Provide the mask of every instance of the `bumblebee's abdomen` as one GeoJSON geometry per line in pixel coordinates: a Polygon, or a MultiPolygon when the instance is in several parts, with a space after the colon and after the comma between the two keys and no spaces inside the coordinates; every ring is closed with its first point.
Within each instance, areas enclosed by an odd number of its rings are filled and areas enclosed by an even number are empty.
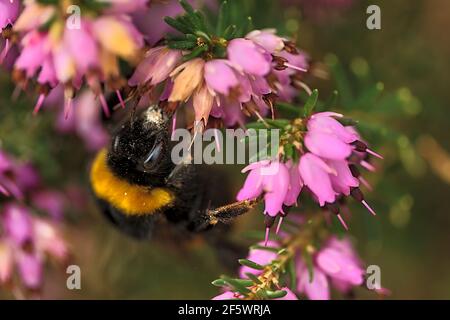
{"type": "Polygon", "coordinates": [[[133,216],[150,215],[159,211],[159,210],[172,205],[175,198],[170,190],[163,188],[150,188],[138,185],[134,185],[116,176],[110,169],[107,163],[107,152],[104,148],[97,155],[91,167],[90,178],[93,191],[98,198],[108,203],[113,207],[120,211],[125,215],[133,216]]]}

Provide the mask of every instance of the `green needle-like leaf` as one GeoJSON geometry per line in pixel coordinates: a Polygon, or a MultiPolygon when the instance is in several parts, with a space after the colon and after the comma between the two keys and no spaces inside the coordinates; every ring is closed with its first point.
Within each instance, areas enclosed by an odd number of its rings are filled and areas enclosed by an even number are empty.
{"type": "Polygon", "coordinates": [[[215,286],[221,287],[229,285],[222,279],[217,279],[213,281],[212,280],[212,284],[215,286]]]}
{"type": "Polygon", "coordinates": [[[193,59],[201,55],[202,53],[207,51],[208,50],[208,46],[207,45],[203,45],[195,48],[192,52],[188,54],[183,56],[183,60],[186,61],[193,59]]]}
{"type": "Polygon", "coordinates": [[[287,291],[281,290],[273,291],[267,290],[265,293],[268,298],[271,299],[276,299],[281,298],[287,295],[287,291]]]}
{"type": "Polygon", "coordinates": [[[247,294],[251,292],[251,291],[244,286],[239,280],[242,280],[240,279],[234,279],[224,276],[222,276],[222,279],[232,287],[233,287],[233,291],[237,291],[242,294],[247,294]]]}
{"type": "Polygon", "coordinates": [[[291,290],[296,290],[297,288],[297,280],[296,267],[294,259],[290,259],[288,264],[287,269],[289,276],[290,282],[290,286],[291,290]]]}
{"type": "Polygon", "coordinates": [[[239,259],[238,261],[241,265],[249,267],[256,270],[263,270],[264,268],[265,267],[261,265],[250,260],[246,259],[239,259]]]}
{"type": "Polygon", "coordinates": [[[175,19],[171,17],[165,17],[164,20],[166,23],[175,29],[183,33],[193,33],[194,31],[192,28],[184,23],[179,19],[175,19]]]}
{"type": "Polygon", "coordinates": [[[189,40],[182,40],[178,41],[172,41],[168,43],[168,47],[172,49],[183,50],[192,49],[197,46],[197,43],[189,40]]]}
{"type": "Polygon", "coordinates": [[[317,89],[315,89],[308,98],[305,104],[303,109],[303,113],[304,117],[309,117],[312,113],[317,102],[319,93],[317,89]]]}
{"type": "Polygon", "coordinates": [[[217,19],[216,34],[219,36],[223,36],[224,30],[225,32],[225,28],[227,17],[228,3],[227,1],[223,1],[220,7],[219,12],[217,19]]]}
{"type": "Polygon", "coordinates": [[[256,284],[260,284],[262,283],[258,278],[257,276],[251,273],[247,272],[248,273],[245,273],[247,277],[251,280],[256,284]]]}

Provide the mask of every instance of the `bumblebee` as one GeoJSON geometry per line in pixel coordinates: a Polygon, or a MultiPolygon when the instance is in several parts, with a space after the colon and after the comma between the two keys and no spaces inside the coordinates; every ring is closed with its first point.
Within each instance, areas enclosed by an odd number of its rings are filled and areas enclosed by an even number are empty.
{"type": "Polygon", "coordinates": [[[148,239],[158,230],[155,226],[167,223],[189,233],[195,233],[207,230],[219,223],[225,223],[255,207],[256,201],[244,201],[227,204],[226,190],[223,176],[203,170],[192,164],[174,164],[171,160],[172,145],[169,128],[170,116],[164,109],[155,104],[138,113],[133,113],[112,135],[110,145],[95,156],[90,172],[90,179],[92,190],[108,220],[123,232],[137,239],[148,239]]]}

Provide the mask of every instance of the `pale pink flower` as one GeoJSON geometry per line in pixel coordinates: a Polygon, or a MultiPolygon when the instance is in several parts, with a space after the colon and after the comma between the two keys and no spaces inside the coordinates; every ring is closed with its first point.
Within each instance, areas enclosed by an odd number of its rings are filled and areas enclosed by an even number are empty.
{"type": "Polygon", "coordinates": [[[297,291],[300,293],[304,293],[309,299],[314,300],[330,300],[330,293],[329,282],[326,276],[319,268],[315,267],[312,268],[313,275],[311,280],[309,271],[307,267],[301,258],[297,258],[296,264],[297,274],[297,291]]]}
{"type": "Polygon", "coordinates": [[[42,32],[36,31],[32,31],[23,38],[21,43],[23,47],[20,54],[15,63],[15,68],[26,71],[26,77],[33,77],[38,69],[38,68],[42,66],[50,51],[50,44],[48,40],[48,36],[42,32]]]}
{"type": "Polygon", "coordinates": [[[160,83],[167,79],[176,66],[181,60],[182,56],[180,51],[176,50],[172,50],[165,47],[156,47],[149,50],[144,58],[139,64],[129,82],[130,87],[145,83],[149,81],[149,85],[155,85],[160,83]]]}
{"type": "Polygon", "coordinates": [[[34,240],[34,244],[37,252],[44,253],[56,258],[61,261],[65,261],[68,255],[69,251],[66,242],[60,233],[55,224],[51,223],[51,222],[41,218],[34,218],[33,224],[34,240]]]}
{"type": "MultiPolygon", "coordinates": [[[[80,137],[89,151],[95,151],[105,146],[109,139],[109,134],[102,124],[101,119],[101,114],[100,103],[92,92],[87,90],[81,92],[74,98],[73,105],[73,112],[67,115],[63,110],[59,112],[56,123],[56,129],[61,132],[66,133],[73,133],[80,137]]],[[[55,100],[55,104],[62,104],[63,97],[61,96],[55,100]]],[[[53,90],[53,91],[62,89],[59,87],[53,90]]],[[[54,94],[58,94],[56,91],[54,94]]]]}
{"type": "Polygon", "coordinates": [[[12,25],[17,18],[19,14],[20,5],[20,1],[18,0],[0,0],[0,29],[2,29],[8,26],[9,24],[12,25]]]}
{"type": "Polygon", "coordinates": [[[344,160],[350,155],[352,151],[352,147],[348,144],[344,142],[334,135],[316,131],[310,130],[306,135],[304,140],[306,148],[316,155],[326,159],[339,160],[344,160]]]}
{"type": "Polygon", "coordinates": [[[330,277],[353,286],[360,286],[363,282],[364,269],[363,271],[360,261],[355,252],[349,240],[347,239],[339,240],[333,236],[328,242],[316,255],[316,264],[330,277]]]}
{"type": "Polygon", "coordinates": [[[284,204],[288,206],[293,206],[291,205],[297,204],[297,200],[303,186],[303,181],[300,175],[299,171],[298,166],[291,161],[289,161],[286,165],[288,166],[289,170],[289,185],[285,200],[284,199],[284,204]]]}
{"type": "Polygon", "coordinates": [[[321,158],[311,153],[302,154],[299,164],[299,172],[305,186],[309,188],[316,197],[320,205],[323,206],[327,203],[333,203],[336,198],[336,193],[333,188],[331,182],[330,175],[335,174],[334,170],[321,158]]]}
{"type": "Polygon", "coordinates": [[[54,224],[44,218],[36,218],[31,207],[25,206],[22,201],[16,201],[26,199],[28,203],[50,214],[61,216],[61,211],[65,201],[60,193],[42,188],[41,180],[36,170],[29,163],[20,163],[4,152],[0,150],[0,185],[6,196],[12,195],[16,197],[4,204],[0,213],[0,228],[2,232],[0,239],[0,284],[10,281],[14,281],[13,273],[17,270],[19,278],[28,289],[39,289],[42,283],[42,274],[46,256],[50,256],[62,261],[67,258],[68,252],[67,245],[54,224]]]}
{"type": "Polygon", "coordinates": [[[13,24],[17,18],[19,14],[20,6],[20,0],[0,0],[0,32],[4,35],[5,39],[4,44],[0,34],[0,65],[4,62],[12,46],[10,37],[8,30],[10,30],[13,24]]]}
{"type": "Polygon", "coordinates": [[[264,160],[259,162],[253,163],[242,170],[243,173],[250,171],[248,176],[242,188],[239,192],[237,196],[238,201],[257,198],[264,193],[265,207],[264,213],[272,217],[276,216],[280,213],[284,213],[282,207],[288,191],[289,185],[289,172],[285,164],[281,162],[264,160]]]}
{"type": "Polygon", "coordinates": [[[30,289],[38,289],[41,287],[43,280],[43,265],[42,258],[38,255],[34,253],[28,253],[22,251],[17,254],[16,262],[17,264],[20,277],[25,286],[30,289]]]}
{"type": "MultiPolygon", "coordinates": [[[[270,263],[278,257],[277,253],[271,251],[260,249],[250,249],[247,259],[260,265],[264,266],[270,263]]],[[[247,273],[251,273],[252,274],[257,275],[261,274],[262,270],[258,270],[245,266],[240,266],[239,272],[240,278],[248,278],[247,273]]],[[[275,241],[269,240],[266,245],[264,242],[260,242],[259,245],[265,245],[276,248],[280,245],[275,241]]]]}
{"type": "Polygon", "coordinates": [[[144,1],[135,2],[127,1],[114,1],[113,6],[92,14],[83,15],[79,28],[73,28],[65,27],[66,21],[58,19],[59,15],[55,13],[56,7],[52,4],[38,4],[32,1],[24,3],[24,9],[15,23],[14,28],[21,44],[21,52],[14,65],[17,83],[23,88],[27,85],[29,78],[37,78],[39,96],[33,112],[38,112],[50,90],[60,84],[64,85],[64,106],[66,119],[72,108],[74,96],[83,84],[87,84],[99,100],[106,115],[111,114],[103,93],[104,85],[118,96],[120,103],[124,106],[120,91],[126,83],[120,73],[119,58],[128,62],[133,62],[138,56],[139,50],[144,46],[144,39],[136,28],[127,14],[130,10],[144,6],[144,1]]]}
{"type": "Polygon", "coordinates": [[[247,34],[246,38],[251,40],[262,47],[266,50],[271,54],[278,53],[282,51],[284,47],[284,39],[276,35],[276,29],[265,29],[263,30],[255,30],[247,34]]]}
{"type": "Polygon", "coordinates": [[[239,83],[235,72],[227,60],[223,59],[217,59],[209,61],[205,64],[205,80],[209,88],[214,92],[219,93],[224,95],[228,95],[231,89],[239,85],[239,83]]]}
{"type": "Polygon", "coordinates": [[[101,62],[99,59],[99,46],[93,35],[92,24],[89,20],[81,20],[80,28],[66,28],[63,41],[74,61],[77,67],[78,72],[85,74],[89,70],[99,67],[101,62]]]}
{"type": "Polygon", "coordinates": [[[345,293],[354,287],[359,286],[363,283],[364,270],[361,263],[348,239],[339,240],[332,236],[323,247],[313,256],[312,279],[310,278],[309,271],[303,260],[299,255],[296,262],[298,282],[297,290],[301,293],[305,293],[308,298],[312,300],[326,300],[330,299],[330,283],[338,290],[345,293]]]}
{"type": "Polygon", "coordinates": [[[375,216],[375,213],[365,200],[363,195],[359,188],[360,182],[369,186],[357,169],[356,164],[362,164],[361,160],[367,155],[371,155],[382,158],[380,155],[369,149],[365,143],[361,141],[359,136],[356,131],[343,126],[336,118],[344,117],[340,114],[331,112],[314,113],[307,121],[307,131],[304,137],[304,145],[308,152],[300,154],[299,170],[302,181],[312,193],[321,206],[327,205],[333,213],[335,213],[345,228],[347,228],[345,223],[339,213],[339,207],[335,205],[336,199],[341,196],[351,196],[361,203],[375,216]]]}
{"type": "Polygon", "coordinates": [[[9,203],[4,206],[2,217],[2,225],[4,229],[6,236],[12,241],[19,246],[25,245],[31,241],[33,236],[32,222],[30,212],[26,207],[13,203],[9,203]]]}
{"type": "Polygon", "coordinates": [[[350,195],[351,188],[357,188],[359,185],[359,180],[353,176],[349,166],[348,162],[344,160],[327,160],[328,165],[331,167],[336,174],[330,175],[331,182],[334,189],[336,193],[341,194],[348,196],[350,195]]]}
{"type": "Polygon", "coordinates": [[[238,38],[230,41],[227,48],[228,58],[230,61],[237,69],[249,74],[254,75],[264,76],[268,74],[271,68],[271,63],[272,59],[269,53],[260,46],[256,44],[252,41],[247,39],[238,38]]]}

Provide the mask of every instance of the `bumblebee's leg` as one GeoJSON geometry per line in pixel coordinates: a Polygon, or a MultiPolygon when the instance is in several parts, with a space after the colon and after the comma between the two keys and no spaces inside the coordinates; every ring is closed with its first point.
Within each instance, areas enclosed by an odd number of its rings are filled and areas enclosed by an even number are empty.
{"type": "Polygon", "coordinates": [[[195,232],[200,232],[208,229],[220,222],[222,223],[226,223],[235,218],[241,215],[246,213],[255,207],[259,200],[245,200],[243,201],[237,202],[223,206],[212,209],[208,209],[203,213],[198,216],[191,221],[188,226],[188,230],[195,232]]]}

